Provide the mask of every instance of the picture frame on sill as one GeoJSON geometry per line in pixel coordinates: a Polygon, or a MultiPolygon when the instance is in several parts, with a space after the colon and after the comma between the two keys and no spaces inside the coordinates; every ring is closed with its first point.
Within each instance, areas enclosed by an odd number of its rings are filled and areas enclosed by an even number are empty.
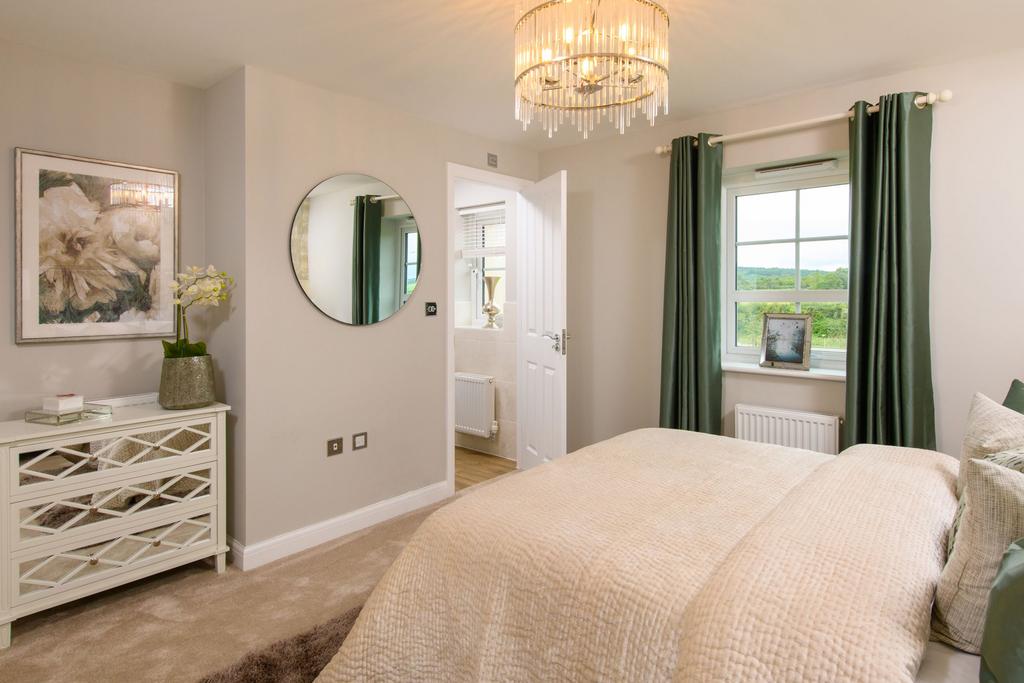
{"type": "Polygon", "coordinates": [[[808,371],[810,367],[812,328],[812,315],[805,314],[765,313],[763,317],[760,362],[761,367],[801,370],[808,371]]]}
{"type": "Polygon", "coordinates": [[[177,332],[171,285],[177,271],[180,198],[180,174],[175,171],[16,147],[15,154],[16,264],[16,343],[170,337],[177,332]]]}

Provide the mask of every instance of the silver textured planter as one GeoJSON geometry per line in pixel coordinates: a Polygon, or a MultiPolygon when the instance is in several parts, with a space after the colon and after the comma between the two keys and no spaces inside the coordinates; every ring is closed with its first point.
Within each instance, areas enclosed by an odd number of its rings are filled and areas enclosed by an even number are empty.
{"type": "Polygon", "coordinates": [[[173,410],[193,409],[208,406],[215,402],[213,364],[211,355],[180,358],[164,358],[162,368],[158,402],[163,408],[173,410]]]}

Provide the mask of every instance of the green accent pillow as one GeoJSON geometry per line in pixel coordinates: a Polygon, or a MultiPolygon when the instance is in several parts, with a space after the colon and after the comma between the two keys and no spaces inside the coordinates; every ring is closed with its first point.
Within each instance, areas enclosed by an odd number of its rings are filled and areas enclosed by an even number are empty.
{"type": "Polygon", "coordinates": [[[1024,414],[1024,382],[1018,379],[1014,379],[1003,403],[1003,406],[1011,409],[1019,413],[1024,414]]]}
{"type": "Polygon", "coordinates": [[[980,683],[1009,683],[1024,680],[1024,630],[1024,538],[1013,543],[1006,552],[990,593],[981,648],[981,658],[980,683]]]}

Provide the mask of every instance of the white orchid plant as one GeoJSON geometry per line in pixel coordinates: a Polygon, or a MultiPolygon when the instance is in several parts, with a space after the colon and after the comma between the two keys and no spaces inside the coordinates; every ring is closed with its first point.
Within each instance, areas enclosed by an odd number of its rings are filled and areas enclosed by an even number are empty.
{"type": "Polygon", "coordinates": [[[225,272],[218,271],[212,264],[205,269],[195,266],[189,267],[186,272],[179,273],[170,284],[174,297],[173,301],[178,322],[176,342],[163,341],[165,358],[181,358],[207,355],[206,344],[202,341],[191,343],[189,339],[187,311],[193,306],[215,307],[228,300],[229,293],[234,284],[234,279],[225,272]]]}

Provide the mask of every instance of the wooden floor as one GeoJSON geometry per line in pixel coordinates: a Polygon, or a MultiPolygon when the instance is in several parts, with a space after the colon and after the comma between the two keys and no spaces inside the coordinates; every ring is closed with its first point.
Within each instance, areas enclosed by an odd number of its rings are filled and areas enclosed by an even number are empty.
{"type": "Polygon", "coordinates": [[[455,447],[455,487],[457,491],[515,470],[517,465],[513,460],[472,451],[463,448],[455,447]]]}

